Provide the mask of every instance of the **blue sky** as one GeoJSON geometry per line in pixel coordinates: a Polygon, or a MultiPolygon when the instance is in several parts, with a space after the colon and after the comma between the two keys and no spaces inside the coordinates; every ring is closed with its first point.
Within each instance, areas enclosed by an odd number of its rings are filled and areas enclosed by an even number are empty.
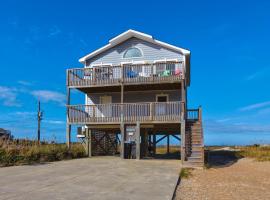
{"type": "MultiPolygon", "coordinates": [[[[86,1],[81,0],[71,1],[45,1],[41,2],[33,1],[0,1],[0,65],[1,69],[0,90],[0,127],[10,129],[16,137],[23,137],[34,138],[36,133],[36,116],[37,98],[41,99],[44,116],[42,124],[42,137],[48,139],[56,138],[63,141],[65,137],[65,69],[80,66],[78,59],[88,53],[106,44],[109,39],[130,28],[147,33],[162,41],[186,48],[191,50],[191,86],[188,93],[189,107],[196,107],[201,104],[203,108],[204,129],[206,144],[245,144],[258,142],[265,143],[270,143],[270,63],[269,55],[270,36],[270,1],[223,1],[223,3],[216,1],[132,1],[86,1]]],[[[82,97],[79,93],[74,93],[78,96],[77,103],[82,97]]]]}

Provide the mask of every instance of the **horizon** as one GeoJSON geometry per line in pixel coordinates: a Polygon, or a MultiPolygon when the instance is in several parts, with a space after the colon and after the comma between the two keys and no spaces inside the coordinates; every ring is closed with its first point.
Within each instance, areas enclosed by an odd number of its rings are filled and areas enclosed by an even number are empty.
{"type": "MultiPolygon", "coordinates": [[[[66,127],[66,68],[84,67],[77,61],[82,57],[107,44],[110,39],[127,30],[132,29],[151,35],[156,39],[191,51],[191,82],[188,92],[188,108],[202,106],[205,145],[209,145],[256,144],[254,143],[270,144],[270,86],[269,82],[270,74],[269,47],[270,24],[269,1],[245,1],[218,3],[211,1],[204,2],[196,1],[169,1],[165,4],[138,1],[131,7],[123,1],[105,3],[102,1],[93,3],[80,0],[73,2],[66,2],[61,0],[56,2],[51,1],[40,3],[33,1],[17,1],[1,2],[0,20],[2,24],[0,34],[0,63],[2,75],[0,83],[0,128],[11,130],[12,134],[18,138],[36,138],[37,126],[37,101],[40,100],[44,116],[42,123],[41,137],[50,140],[65,141],[66,127]]],[[[72,92],[78,97],[74,103],[79,102],[85,97],[77,92],[72,92]]],[[[75,140],[75,128],[71,136],[75,140]]]]}

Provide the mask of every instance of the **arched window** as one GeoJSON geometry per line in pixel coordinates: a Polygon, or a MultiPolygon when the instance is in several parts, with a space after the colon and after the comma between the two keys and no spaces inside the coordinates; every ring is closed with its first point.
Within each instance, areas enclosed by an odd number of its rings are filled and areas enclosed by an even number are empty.
{"type": "Polygon", "coordinates": [[[130,47],[132,48],[127,49],[123,56],[123,58],[129,58],[138,57],[142,57],[142,53],[140,49],[134,47],[130,47]]]}

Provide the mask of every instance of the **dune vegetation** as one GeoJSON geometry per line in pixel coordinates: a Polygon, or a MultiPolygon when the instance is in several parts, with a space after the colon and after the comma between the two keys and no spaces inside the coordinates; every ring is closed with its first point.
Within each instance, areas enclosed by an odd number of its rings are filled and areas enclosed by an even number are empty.
{"type": "Polygon", "coordinates": [[[69,150],[66,144],[62,144],[50,143],[43,142],[39,145],[36,141],[26,140],[0,140],[0,166],[8,166],[19,165],[39,163],[46,162],[58,161],[68,159],[81,158],[86,156],[85,151],[82,145],[78,143],[71,144],[71,148],[69,150]]]}
{"type": "Polygon", "coordinates": [[[264,146],[254,145],[252,146],[248,146],[240,147],[239,149],[240,151],[238,152],[240,156],[246,157],[253,158],[259,161],[270,161],[270,146],[264,146]]]}

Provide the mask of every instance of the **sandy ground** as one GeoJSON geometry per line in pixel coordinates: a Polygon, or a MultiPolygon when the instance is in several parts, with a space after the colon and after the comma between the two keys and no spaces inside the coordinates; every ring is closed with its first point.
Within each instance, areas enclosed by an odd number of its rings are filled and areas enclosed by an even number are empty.
{"type": "Polygon", "coordinates": [[[192,176],[187,179],[182,179],[176,191],[176,200],[251,200],[258,199],[263,200],[270,199],[270,162],[260,162],[247,158],[243,158],[234,163],[230,165],[217,168],[203,169],[196,169],[192,171],[192,176]]]}

